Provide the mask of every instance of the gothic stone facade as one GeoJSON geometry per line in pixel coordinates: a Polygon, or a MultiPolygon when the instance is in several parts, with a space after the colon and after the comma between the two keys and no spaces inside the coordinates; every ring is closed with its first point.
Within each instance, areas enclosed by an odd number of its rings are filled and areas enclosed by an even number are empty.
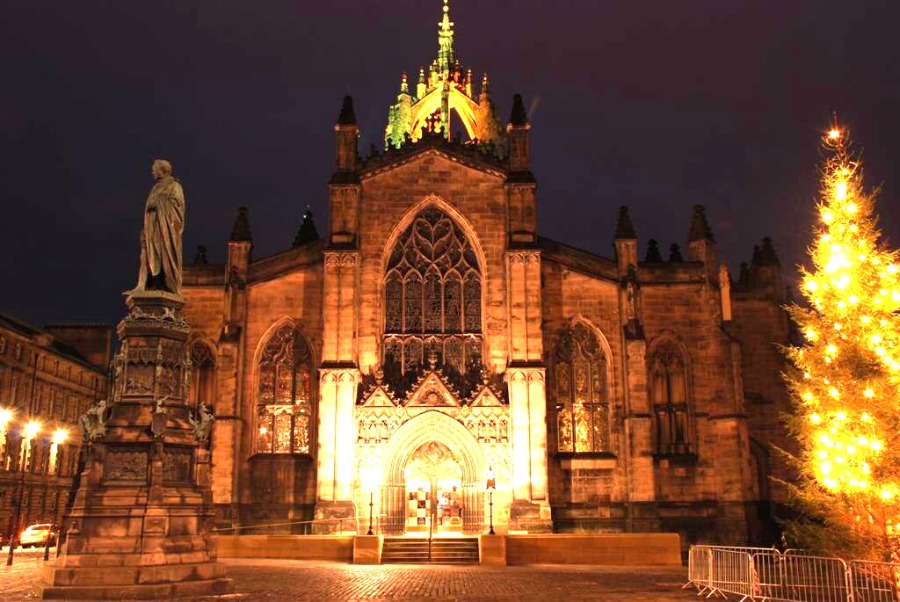
{"type": "Polygon", "coordinates": [[[768,483],[768,474],[784,469],[771,459],[769,445],[783,440],[778,414],[787,407],[777,346],[789,339],[777,259],[767,240],[736,283],[717,264],[714,239],[701,208],[695,210],[685,257],[662,261],[653,242],[644,262],[627,211],[619,212],[613,258],[606,258],[537,236],[536,182],[530,171],[529,125],[519,97],[506,132],[507,152],[452,140],[436,130],[360,160],[357,153],[358,127],[348,98],[336,126],[336,169],[330,183],[330,222],[327,236],[319,240],[308,216],[294,247],[254,260],[247,210],[239,211],[224,265],[207,263],[204,254],[184,271],[185,316],[193,331],[196,400],[210,403],[216,415],[212,452],[213,492],[221,523],[245,525],[314,520],[316,529],[327,530],[331,519],[359,519],[358,529],[366,530],[371,497],[378,530],[388,534],[431,528],[481,533],[490,519],[503,531],[678,531],[688,540],[746,541],[763,539],[769,503],[783,499],[768,483]]]}

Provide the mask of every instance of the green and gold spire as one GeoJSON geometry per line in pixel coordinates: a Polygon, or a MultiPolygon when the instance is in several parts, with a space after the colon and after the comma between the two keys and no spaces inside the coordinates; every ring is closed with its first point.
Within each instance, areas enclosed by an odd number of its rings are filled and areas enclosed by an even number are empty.
{"type": "Polygon", "coordinates": [[[472,70],[462,68],[453,48],[454,24],[449,15],[449,0],[442,0],[442,18],[438,25],[438,55],[427,68],[420,67],[414,97],[410,92],[407,76],[404,72],[396,102],[390,107],[385,136],[385,148],[401,146],[406,140],[416,141],[426,132],[439,133],[449,140],[453,130],[460,122],[470,142],[497,144],[502,142],[502,133],[488,90],[486,73],[482,81],[481,93],[476,96],[473,92],[472,70]]]}

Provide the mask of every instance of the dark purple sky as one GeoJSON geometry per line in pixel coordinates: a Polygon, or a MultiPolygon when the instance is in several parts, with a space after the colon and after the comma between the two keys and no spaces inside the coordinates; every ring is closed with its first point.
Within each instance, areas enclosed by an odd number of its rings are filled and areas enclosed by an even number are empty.
{"type": "MultiPolygon", "coordinates": [[[[0,4],[0,207],[0,310],[33,322],[118,320],[124,309],[121,295],[136,279],[139,233],[152,158],[170,158],[187,194],[186,261],[192,260],[196,244],[208,244],[210,261],[221,261],[236,207],[249,205],[257,258],[289,246],[307,204],[312,208],[321,234],[327,230],[327,184],[333,160],[333,127],[343,94],[353,94],[362,131],[361,150],[381,141],[387,113],[404,69],[412,73],[436,56],[440,0],[298,0],[110,1],[2,0],[0,4]]],[[[900,242],[896,197],[900,188],[900,48],[896,36],[900,4],[888,1],[708,0],[689,1],[451,0],[458,57],[477,74],[488,70],[496,102],[505,121],[513,92],[522,92],[531,111],[534,171],[538,180],[541,234],[610,257],[617,206],[629,204],[643,254],[648,238],[685,245],[692,204],[706,204],[722,257],[735,270],[763,235],[772,236],[790,278],[810,242],[819,135],[834,110],[847,122],[864,154],[869,185],[884,184],[879,209],[886,234],[900,242]]]]}

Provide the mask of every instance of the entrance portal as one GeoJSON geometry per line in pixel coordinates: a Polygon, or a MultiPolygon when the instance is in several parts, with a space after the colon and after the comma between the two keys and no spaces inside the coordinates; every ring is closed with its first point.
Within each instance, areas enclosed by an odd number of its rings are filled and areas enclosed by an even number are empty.
{"type": "Polygon", "coordinates": [[[432,441],[420,446],[410,459],[404,471],[407,506],[406,511],[405,528],[406,532],[425,532],[433,534],[461,532],[463,528],[462,481],[462,469],[450,449],[438,442],[432,441]]]}

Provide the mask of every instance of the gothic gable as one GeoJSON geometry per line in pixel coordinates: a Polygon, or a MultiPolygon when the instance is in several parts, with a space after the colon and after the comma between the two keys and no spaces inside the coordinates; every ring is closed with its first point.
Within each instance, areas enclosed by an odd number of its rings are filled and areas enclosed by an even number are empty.
{"type": "Polygon", "coordinates": [[[396,407],[390,394],[383,386],[377,386],[365,396],[362,405],[365,407],[396,407]]]}
{"type": "Polygon", "coordinates": [[[458,407],[461,405],[452,391],[446,386],[436,372],[432,371],[425,377],[411,393],[406,404],[409,407],[458,407]]]}

